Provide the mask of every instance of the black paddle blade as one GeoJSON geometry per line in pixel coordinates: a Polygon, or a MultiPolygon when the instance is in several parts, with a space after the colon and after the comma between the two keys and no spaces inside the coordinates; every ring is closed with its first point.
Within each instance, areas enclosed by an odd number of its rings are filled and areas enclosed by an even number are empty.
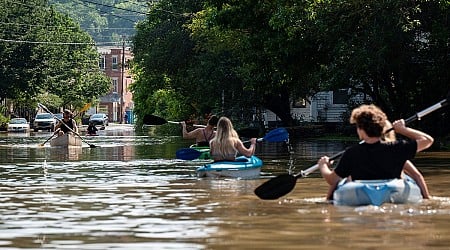
{"type": "Polygon", "coordinates": [[[148,115],[144,115],[143,119],[143,123],[146,125],[162,125],[168,123],[166,122],[168,121],[163,118],[153,115],[152,115],[146,114],[148,115]]]}
{"type": "Polygon", "coordinates": [[[245,128],[238,130],[237,131],[237,132],[240,137],[249,138],[255,138],[259,137],[259,128],[255,128],[247,127],[249,128],[245,128]]]}
{"type": "Polygon", "coordinates": [[[269,180],[258,187],[253,191],[260,199],[269,200],[277,199],[287,194],[292,191],[296,184],[297,177],[289,174],[285,174],[278,176],[269,180]]]}

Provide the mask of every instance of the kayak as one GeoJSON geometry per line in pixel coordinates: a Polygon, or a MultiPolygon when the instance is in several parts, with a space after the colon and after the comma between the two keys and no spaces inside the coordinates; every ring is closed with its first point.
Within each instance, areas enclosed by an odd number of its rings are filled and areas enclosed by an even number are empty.
{"type": "Polygon", "coordinates": [[[407,176],[403,179],[375,180],[360,180],[347,182],[346,179],[340,181],[333,195],[333,203],[336,205],[358,206],[367,205],[372,205],[379,206],[385,203],[393,203],[397,204],[412,203],[416,203],[421,202],[423,198],[419,187],[411,177],[407,176]]]}
{"type": "Polygon", "coordinates": [[[242,156],[238,156],[235,161],[221,161],[209,163],[204,165],[196,170],[198,177],[224,177],[241,178],[246,179],[259,178],[260,174],[261,168],[263,164],[262,160],[255,156],[248,157],[242,156]]]}
{"type": "Polygon", "coordinates": [[[50,145],[56,147],[62,147],[77,146],[81,146],[82,144],[82,142],[80,138],[71,133],[65,133],[65,134],[57,136],[50,141],[50,145]]]}
{"type": "Polygon", "coordinates": [[[199,157],[196,159],[205,160],[211,159],[210,154],[210,147],[204,146],[197,146],[194,144],[195,145],[191,145],[190,148],[194,149],[200,152],[201,153],[199,157]]]}

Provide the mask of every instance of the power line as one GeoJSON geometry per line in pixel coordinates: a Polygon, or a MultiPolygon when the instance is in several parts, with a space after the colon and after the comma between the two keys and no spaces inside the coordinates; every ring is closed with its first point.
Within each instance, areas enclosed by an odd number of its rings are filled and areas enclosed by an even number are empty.
{"type": "MultiPolygon", "coordinates": [[[[88,42],[84,43],[78,42],[56,42],[36,41],[18,40],[4,39],[0,38],[0,42],[18,43],[37,44],[57,45],[91,45],[98,46],[102,45],[115,44],[119,45],[122,44],[122,41],[116,41],[118,42],[113,41],[109,42],[88,42]]],[[[127,44],[129,42],[128,40],[127,44]]]]}
{"type": "Polygon", "coordinates": [[[89,3],[102,6],[116,9],[123,10],[125,11],[132,12],[140,14],[145,14],[143,15],[148,14],[143,12],[142,12],[129,9],[127,9],[123,8],[110,5],[100,3],[92,2],[94,1],[84,0],[79,0],[79,1],[87,3],[89,3]]]}

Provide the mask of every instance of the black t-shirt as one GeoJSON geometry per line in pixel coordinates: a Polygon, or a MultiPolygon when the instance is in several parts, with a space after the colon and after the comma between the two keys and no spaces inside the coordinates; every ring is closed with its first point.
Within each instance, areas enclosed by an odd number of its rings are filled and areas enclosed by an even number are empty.
{"type": "Polygon", "coordinates": [[[63,120],[64,124],[63,122],[60,127],[61,131],[65,132],[63,133],[68,133],[70,131],[74,129],[73,124],[73,120],[71,119],[70,118],[68,122],[67,120],[67,122],[63,120]]]}
{"type": "Polygon", "coordinates": [[[387,179],[400,178],[404,163],[408,160],[414,158],[417,148],[417,143],[414,139],[410,141],[400,140],[393,142],[379,142],[372,144],[363,143],[354,146],[346,150],[334,171],[339,176],[343,178],[351,176],[353,180],[366,180],[387,179]]]}

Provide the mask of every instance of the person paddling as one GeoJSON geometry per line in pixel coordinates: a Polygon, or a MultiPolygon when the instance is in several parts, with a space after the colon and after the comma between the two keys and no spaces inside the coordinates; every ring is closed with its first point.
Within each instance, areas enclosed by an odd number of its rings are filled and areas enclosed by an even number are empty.
{"type": "Polygon", "coordinates": [[[342,178],[351,177],[352,180],[367,180],[388,179],[401,178],[402,171],[404,167],[405,162],[415,157],[415,154],[430,147],[434,140],[431,136],[425,133],[405,126],[405,120],[398,120],[393,123],[393,127],[395,132],[410,139],[408,140],[398,140],[391,142],[383,142],[382,137],[383,129],[385,126],[387,118],[384,112],[375,105],[361,105],[360,107],[353,109],[349,123],[356,124],[357,135],[365,142],[349,148],[345,151],[336,168],[332,171],[330,168],[333,162],[329,160],[329,156],[324,156],[319,159],[318,164],[321,173],[323,177],[330,186],[327,195],[327,199],[332,199],[333,193],[338,183],[342,178]]]}
{"type": "Polygon", "coordinates": [[[89,122],[89,124],[87,128],[87,134],[90,135],[96,135],[98,130],[96,126],[95,126],[93,122],[89,122]]]}
{"type": "Polygon", "coordinates": [[[210,145],[211,150],[210,154],[214,161],[234,161],[239,153],[240,154],[250,158],[254,153],[256,148],[256,138],[251,138],[250,141],[251,144],[249,148],[246,148],[243,143],[240,139],[231,122],[227,117],[221,117],[218,122],[217,127],[217,132],[215,137],[211,140],[210,145]]]}
{"type": "Polygon", "coordinates": [[[77,125],[75,120],[72,117],[72,113],[70,110],[66,109],[63,113],[63,117],[62,122],[60,121],[55,127],[55,133],[58,133],[58,136],[71,132],[71,130],[77,133],[78,131],[77,125]]]}
{"type": "Polygon", "coordinates": [[[207,147],[209,146],[209,142],[213,139],[216,133],[214,129],[217,125],[218,120],[218,116],[212,115],[208,120],[206,127],[202,128],[198,128],[192,131],[188,132],[186,128],[186,124],[184,121],[179,123],[182,125],[182,130],[183,138],[186,139],[195,139],[196,141],[196,146],[203,147],[207,147]]]}

